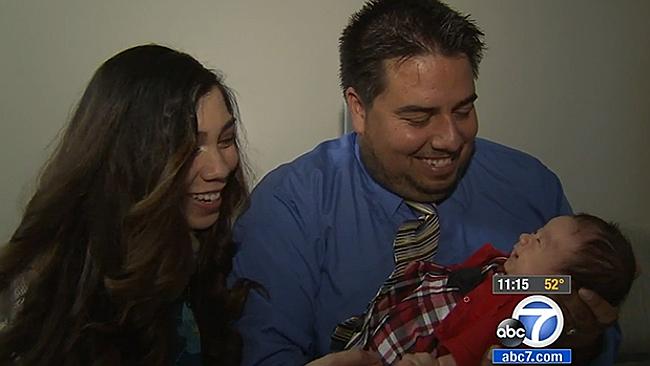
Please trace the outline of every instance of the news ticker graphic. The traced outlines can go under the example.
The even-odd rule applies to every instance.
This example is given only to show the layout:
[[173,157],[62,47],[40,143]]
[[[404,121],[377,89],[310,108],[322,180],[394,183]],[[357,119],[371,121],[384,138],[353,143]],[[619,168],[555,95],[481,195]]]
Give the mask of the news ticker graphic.
[[540,349],[551,345],[561,336],[564,324],[564,318],[560,307],[551,299],[545,296],[534,295],[525,298],[519,302],[513,311],[512,318],[504,319],[498,326],[496,330],[496,336],[504,347],[516,347],[523,344],[533,348],[529,349],[493,349],[492,354],[493,364],[531,364],[546,363],[565,364],[571,362],[571,349]]
[[528,275],[524,276],[496,274],[492,278],[492,290],[493,294],[571,294],[571,276],[565,275]]
[[570,349],[492,349],[492,364],[499,364],[571,364],[572,360],[572,353]]

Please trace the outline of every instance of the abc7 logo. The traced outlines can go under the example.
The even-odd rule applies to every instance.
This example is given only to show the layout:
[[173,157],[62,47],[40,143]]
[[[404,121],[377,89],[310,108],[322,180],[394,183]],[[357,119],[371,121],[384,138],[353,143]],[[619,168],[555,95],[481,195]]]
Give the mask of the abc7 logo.
[[503,320],[497,328],[496,334],[502,345],[508,347],[514,347],[518,346],[522,343],[530,347],[539,348],[549,346],[559,338],[562,332],[564,321],[563,315],[561,309],[554,301],[547,297],[538,295],[528,297],[519,302],[513,312],[512,318]]

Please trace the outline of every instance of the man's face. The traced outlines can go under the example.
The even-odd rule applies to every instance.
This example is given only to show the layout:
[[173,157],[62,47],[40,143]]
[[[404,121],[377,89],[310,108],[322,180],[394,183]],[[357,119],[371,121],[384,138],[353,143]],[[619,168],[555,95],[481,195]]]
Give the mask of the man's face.
[[405,199],[423,202],[437,202],[449,195],[471,156],[478,127],[474,103],[476,97],[472,70],[469,62],[465,56],[445,56],[428,54],[403,60],[392,59],[385,62],[385,90],[374,99],[371,108],[365,108],[353,89],[349,88],[346,94],[351,110],[355,130],[358,134],[362,159],[370,173],[381,185]]

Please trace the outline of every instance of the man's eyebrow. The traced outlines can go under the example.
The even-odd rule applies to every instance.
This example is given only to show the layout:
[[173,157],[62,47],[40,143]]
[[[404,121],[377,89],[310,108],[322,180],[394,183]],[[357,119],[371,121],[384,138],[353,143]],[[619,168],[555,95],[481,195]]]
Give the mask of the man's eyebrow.
[[438,107],[426,107],[415,105],[408,105],[398,108],[395,112],[396,114],[415,113],[435,114],[441,109]]
[[[440,110],[440,107],[426,107],[415,105],[409,105],[398,108],[395,112],[396,114],[413,113],[437,114]],[[474,102],[478,97],[476,93],[472,93],[471,95],[465,98],[456,104],[453,109],[457,109],[461,107],[465,106]]]
[[472,93],[472,94],[455,105],[453,109],[456,109],[470,104],[474,102],[478,97],[476,93]]

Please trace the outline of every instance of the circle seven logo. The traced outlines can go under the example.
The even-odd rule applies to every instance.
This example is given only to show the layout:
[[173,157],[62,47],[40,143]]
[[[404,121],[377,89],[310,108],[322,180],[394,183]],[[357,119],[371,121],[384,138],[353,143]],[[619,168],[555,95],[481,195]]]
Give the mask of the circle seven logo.
[[559,338],[562,333],[564,322],[563,314],[559,306],[551,299],[545,296],[535,295],[526,298],[519,302],[513,311],[512,318],[521,322],[526,330],[525,337],[522,342],[529,347],[539,348],[549,346]]

